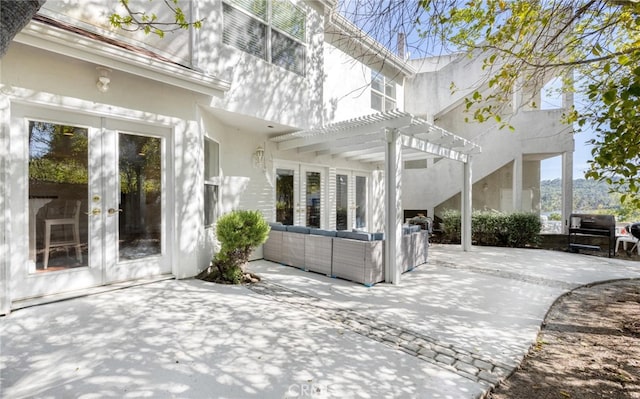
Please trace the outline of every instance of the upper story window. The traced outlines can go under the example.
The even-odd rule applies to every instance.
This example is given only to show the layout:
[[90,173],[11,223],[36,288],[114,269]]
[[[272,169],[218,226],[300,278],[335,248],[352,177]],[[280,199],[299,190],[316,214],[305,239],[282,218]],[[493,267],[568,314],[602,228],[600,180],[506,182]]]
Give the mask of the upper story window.
[[378,111],[390,111],[396,108],[396,86],[393,80],[387,78],[383,75],[372,70],[371,77],[371,108],[372,108]]
[[306,16],[304,12],[287,0],[226,0],[223,4],[224,25],[223,36],[223,42],[300,75],[304,75],[306,63]]

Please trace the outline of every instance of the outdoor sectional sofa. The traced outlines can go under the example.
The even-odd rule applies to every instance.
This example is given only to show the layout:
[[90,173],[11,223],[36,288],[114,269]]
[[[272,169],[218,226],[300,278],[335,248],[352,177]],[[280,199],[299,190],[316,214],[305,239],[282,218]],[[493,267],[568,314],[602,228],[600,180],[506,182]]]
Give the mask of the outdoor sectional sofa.
[[[370,286],[385,279],[384,233],[371,233],[356,231],[341,231],[318,229],[299,226],[287,226],[270,222],[271,230],[269,236],[263,247],[263,259],[319,273],[329,276],[342,278]],[[427,261],[428,243],[428,232],[416,226],[405,226],[402,241],[403,254],[402,259],[402,271],[406,272]]]

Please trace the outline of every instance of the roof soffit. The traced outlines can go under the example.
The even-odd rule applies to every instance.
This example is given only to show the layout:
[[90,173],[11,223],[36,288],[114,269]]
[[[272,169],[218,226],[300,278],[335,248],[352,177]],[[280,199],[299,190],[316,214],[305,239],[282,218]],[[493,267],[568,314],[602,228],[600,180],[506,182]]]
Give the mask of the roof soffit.
[[37,20],[32,20],[14,39],[18,42],[38,48],[111,68],[182,88],[209,95],[219,95],[223,92],[229,90],[231,83],[203,72],[192,69],[161,59],[156,59],[148,55],[120,47],[56,26]]

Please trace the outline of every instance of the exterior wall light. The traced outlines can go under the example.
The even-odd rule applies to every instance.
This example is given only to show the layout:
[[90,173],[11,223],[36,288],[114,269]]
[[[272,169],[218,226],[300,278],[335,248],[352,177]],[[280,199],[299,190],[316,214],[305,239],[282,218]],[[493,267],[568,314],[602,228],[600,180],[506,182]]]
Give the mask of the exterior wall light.
[[253,154],[253,163],[255,168],[258,168],[264,170],[265,168],[265,157],[264,159],[265,152],[264,147],[261,145],[256,148],[256,149]]
[[97,67],[98,75],[98,79],[96,85],[98,89],[101,93],[106,93],[109,89],[109,85],[111,81],[110,76],[111,70],[107,68],[103,67]]

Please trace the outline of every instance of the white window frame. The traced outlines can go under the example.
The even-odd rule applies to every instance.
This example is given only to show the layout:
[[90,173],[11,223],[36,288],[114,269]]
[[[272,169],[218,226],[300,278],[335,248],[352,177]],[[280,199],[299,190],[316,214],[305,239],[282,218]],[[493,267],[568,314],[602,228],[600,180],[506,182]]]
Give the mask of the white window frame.
[[[235,12],[240,12],[266,26],[266,43],[265,56],[264,60],[272,64],[302,76],[306,76],[307,58],[308,51],[307,40],[307,28],[306,13],[301,8],[290,1],[288,1],[293,7],[301,11],[305,16],[303,38],[301,39],[293,36],[275,26],[273,15],[273,4],[272,0],[266,0],[267,10],[266,21],[258,16],[247,11],[241,7],[236,5],[231,1],[227,0],[223,2],[223,30],[225,29],[224,14],[224,5],[231,7]],[[299,71],[287,68],[273,62],[272,46],[273,40],[272,36],[274,31],[301,45],[304,52],[302,59],[302,64],[299,68]],[[259,58],[260,56],[248,53]],[[231,44],[226,44],[237,48]]]
[[[371,74],[371,108],[380,112],[390,111],[397,108],[397,89],[396,84],[393,80],[388,78],[380,72],[376,72],[372,69]],[[373,99],[376,96],[381,99],[381,107],[375,107]],[[377,89],[375,84],[376,80],[380,83],[382,90]],[[390,88],[391,93],[387,93],[387,88]],[[388,105],[392,103],[392,107]]]

